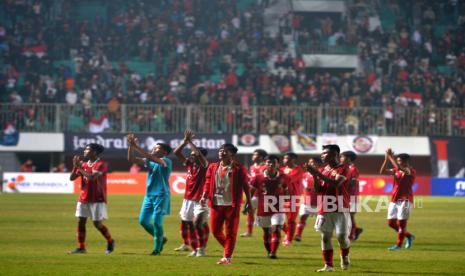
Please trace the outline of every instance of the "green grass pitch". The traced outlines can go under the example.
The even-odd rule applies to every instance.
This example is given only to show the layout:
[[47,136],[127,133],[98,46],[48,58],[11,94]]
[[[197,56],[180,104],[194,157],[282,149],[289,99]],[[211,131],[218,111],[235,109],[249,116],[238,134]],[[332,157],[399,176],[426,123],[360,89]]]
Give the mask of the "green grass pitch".
[[[307,275],[322,266],[319,236],[312,228],[314,219],[310,219],[304,233],[303,241],[287,248],[281,246],[278,251],[279,260],[266,259],[262,241],[261,229],[255,228],[253,238],[238,238],[232,266],[219,266],[215,264],[222,254],[222,249],[211,234],[207,250],[208,257],[203,258],[188,258],[187,252],[177,253],[172,250],[181,243],[178,211],[182,201],[181,196],[172,196],[172,215],[165,217],[165,231],[169,240],[161,256],[155,257],[148,255],[152,248],[152,240],[138,223],[139,208],[143,197],[139,195],[113,195],[109,197],[109,219],[106,223],[116,241],[116,251],[110,255],[104,255],[105,241],[89,221],[87,227],[87,243],[88,255],[69,255],[65,253],[76,246],[75,238],[76,220],[74,216],[77,195],[0,194],[0,275],[74,274],[85,275],[141,275],[146,274],[161,275]],[[385,249],[395,242],[395,232],[388,227],[386,221],[386,210],[376,213],[361,213],[357,215],[358,225],[364,228],[364,232],[360,239],[352,245],[350,255],[352,263],[350,270],[342,273],[357,274],[415,274],[420,275],[433,274],[442,275],[463,273],[465,261],[465,198],[425,197],[416,197],[417,202],[421,200],[423,207],[414,209],[407,228],[418,237],[412,248],[395,252],[389,252]],[[335,249],[335,268],[341,273],[339,266],[339,249],[333,237]],[[239,233],[245,230],[244,217],[242,217]],[[372,200],[370,206],[376,206],[376,201]]]

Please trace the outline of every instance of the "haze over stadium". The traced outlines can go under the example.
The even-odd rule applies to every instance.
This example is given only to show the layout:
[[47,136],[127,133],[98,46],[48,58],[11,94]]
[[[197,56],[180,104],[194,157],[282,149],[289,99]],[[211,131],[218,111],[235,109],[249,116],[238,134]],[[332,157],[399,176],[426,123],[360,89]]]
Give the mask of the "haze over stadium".
[[[463,270],[463,245],[465,178],[465,0],[158,0],[0,0],[0,171],[3,181],[0,191],[0,275],[38,274],[209,274],[260,275],[271,272],[285,275],[340,271],[359,274],[458,274]],[[89,217],[98,231],[91,230],[86,223]]]

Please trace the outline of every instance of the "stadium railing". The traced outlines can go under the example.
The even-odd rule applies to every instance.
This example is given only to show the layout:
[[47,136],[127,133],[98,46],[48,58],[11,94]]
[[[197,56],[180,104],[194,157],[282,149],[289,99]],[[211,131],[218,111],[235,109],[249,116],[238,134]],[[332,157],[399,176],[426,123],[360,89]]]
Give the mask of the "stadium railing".
[[9,122],[18,130],[24,132],[88,132],[91,124],[99,131],[110,132],[129,132],[142,133],[146,132],[169,133],[178,133],[190,128],[203,133],[229,133],[288,134],[296,130],[311,134],[336,133],[342,135],[363,134],[401,136],[430,135],[444,135],[465,136],[465,109],[408,107],[397,107],[392,112],[380,107],[356,107],[352,108],[323,106],[261,106],[183,105],[166,105],[108,104],[92,105],[42,104],[4,104],[0,105],[0,121],[4,127]]

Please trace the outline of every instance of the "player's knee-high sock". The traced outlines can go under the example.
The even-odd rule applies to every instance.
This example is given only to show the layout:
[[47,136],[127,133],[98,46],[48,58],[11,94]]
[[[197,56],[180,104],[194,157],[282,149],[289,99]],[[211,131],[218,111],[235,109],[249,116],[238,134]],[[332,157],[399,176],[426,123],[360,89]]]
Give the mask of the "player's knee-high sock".
[[300,218],[298,225],[297,224],[296,235],[297,237],[301,237],[304,229],[306,225],[306,221],[309,216],[310,215],[302,215]]
[[188,224],[189,230],[189,234],[190,244],[193,250],[197,250],[198,246],[198,241],[196,231],[193,223],[191,222],[189,223]]
[[77,233],[78,247],[81,249],[85,249],[86,230],[86,227],[85,223],[83,223],[79,222],[78,225],[77,229]]
[[185,245],[189,245],[189,222],[185,221],[182,221],[180,226],[180,230],[183,241],[183,242]]
[[154,251],[159,252],[161,252],[163,248],[164,231],[163,226],[163,215],[159,215],[154,216]]
[[271,247],[271,251],[272,253],[276,253],[279,247],[279,245],[281,241],[281,230],[279,229],[275,229],[272,233]]
[[263,231],[263,240],[265,248],[269,254],[271,251],[271,232],[269,228],[264,228]]
[[408,238],[411,237],[411,233],[407,231],[407,220],[398,220],[398,224],[405,236],[406,237]]
[[321,235],[321,241],[322,253],[325,264],[329,266],[333,266],[333,249],[331,240],[332,234],[332,232],[322,232]]
[[330,250],[323,250],[322,253],[324,261],[325,264],[329,266],[333,267],[333,249],[328,249]]
[[209,236],[210,231],[209,226],[207,223],[205,223],[203,229],[203,233],[204,233],[203,237],[205,241],[204,244],[204,246],[205,248],[208,242]]
[[291,220],[288,221],[288,228],[287,235],[287,239],[290,243],[292,241],[295,233],[296,227],[296,222],[295,219],[297,218],[293,216]]
[[402,246],[405,237],[409,237],[412,235],[406,231],[406,220],[399,220],[397,221],[398,225],[398,228],[397,243],[396,243],[398,247]]
[[249,212],[247,215],[247,233],[252,234],[253,230],[253,227],[255,219],[254,214],[253,212]]
[[388,222],[389,227],[392,227],[390,228],[394,229],[397,233],[398,231],[397,219],[389,219]]
[[147,213],[142,212],[140,215],[139,220],[139,222],[148,233],[152,236],[154,236],[154,228],[153,223],[152,225],[150,221],[151,219],[151,215]]
[[108,229],[105,225],[101,224],[101,225],[98,229],[100,233],[104,236],[108,243],[112,242],[112,237]]

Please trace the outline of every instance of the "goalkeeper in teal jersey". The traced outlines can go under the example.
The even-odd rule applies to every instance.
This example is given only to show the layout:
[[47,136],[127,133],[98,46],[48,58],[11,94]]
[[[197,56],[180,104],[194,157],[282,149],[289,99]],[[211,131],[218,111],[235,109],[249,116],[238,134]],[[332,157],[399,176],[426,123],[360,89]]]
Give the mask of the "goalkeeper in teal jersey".
[[[127,136],[129,146],[128,151],[128,160],[141,166],[145,166],[148,170],[148,175],[147,179],[146,192],[140,213],[139,222],[149,234],[154,237],[154,248],[151,254],[155,256],[160,254],[166,241],[163,229],[163,216],[170,214],[170,194],[169,177],[172,170],[172,161],[167,156],[171,153],[172,149],[169,145],[162,143],[157,143],[149,154],[137,145],[137,139],[132,133]],[[136,151],[145,158],[134,157],[134,151]],[[153,218],[153,224],[151,221]]]

